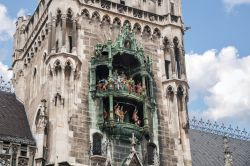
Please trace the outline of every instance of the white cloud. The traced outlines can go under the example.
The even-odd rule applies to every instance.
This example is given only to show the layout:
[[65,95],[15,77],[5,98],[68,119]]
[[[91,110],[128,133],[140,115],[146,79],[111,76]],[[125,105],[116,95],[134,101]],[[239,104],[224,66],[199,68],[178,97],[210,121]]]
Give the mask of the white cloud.
[[24,17],[28,15],[28,10],[26,9],[21,8],[18,12],[17,15],[17,17]]
[[8,39],[12,38],[13,34],[14,34],[15,28],[14,19],[10,18],[7,14],[7,9],[4,5],[0,4],[0,24],[1,22],[0,31],[0,41],[8,40]]
[[250,0],[223,0],[224,2],[224,3],[229,10],[236,6],[246,4],[250,4]]
[[250,55],[242,58],[238,56],[237,49],[234,47],[227,47],[218,52],[215,50],[209,50],[202,54],[187,54],[186,58],[187,64],[188,79],[191,87],[190,92],[190,98],[192,102],[198,101],[199,97],[202,97],[204,102],[207,107],[205,110],[202,110],[202,116],[206,118],[216,120],[229,122],[233,122],[241,125],[246,127],[250,118],[250,64]]
[[3,64],[0,60],[0,76],[4,77],[3,78],[3,80],[8,81],[12,78],[12,71],[10,71],[8,70],[8,66]]

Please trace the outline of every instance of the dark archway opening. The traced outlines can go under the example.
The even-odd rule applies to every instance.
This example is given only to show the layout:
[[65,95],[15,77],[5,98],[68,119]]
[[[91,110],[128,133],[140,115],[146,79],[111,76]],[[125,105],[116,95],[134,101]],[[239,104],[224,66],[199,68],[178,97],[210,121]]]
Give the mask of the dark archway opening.
[[97,82],[95,83],[98,83],[103,80],[107,79],[109,75],[109,70],[107,66],[105,65],[100,65],[102,66],[97,66],[96,69],[96,80]]
[[113,71],[117,71],[118,74],[122,74],[123,73],[128,77],[130,77],[136,69],[140,67],[140,63],[137,58],[136,59],[133,55],[127,54],[116,54],[118,55],[114,56],[113,61]]

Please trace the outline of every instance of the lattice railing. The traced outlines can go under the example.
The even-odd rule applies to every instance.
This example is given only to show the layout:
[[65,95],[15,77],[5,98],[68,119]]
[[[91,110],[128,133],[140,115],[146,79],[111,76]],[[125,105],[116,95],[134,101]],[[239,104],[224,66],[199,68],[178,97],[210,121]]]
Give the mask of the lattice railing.
[[247,132],[246,129],[240,130],[238,126],[235,128],[234,129],[231,125],[227,126],[223,123],[213,122],[209,120],[206,121],[201,118],[202,119],[196,119],[198,118],[194,117],[190,120],[189,119],[190,128],[193,129],[206,132],[213,134],[215,134],[225,136],[232,138],[243,140],[250,141],[250,132]]
[[3,77],[4,76],[0,76],[0,91],[8,92],[13,93],[13,87],[10,81],[5,81]]

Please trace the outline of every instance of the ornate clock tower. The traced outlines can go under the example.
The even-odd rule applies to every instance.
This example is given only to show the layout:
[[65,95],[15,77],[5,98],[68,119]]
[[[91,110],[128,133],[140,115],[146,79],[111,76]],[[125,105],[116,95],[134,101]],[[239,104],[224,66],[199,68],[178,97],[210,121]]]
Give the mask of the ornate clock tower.
[[188,99],[188,85],[186,77],[185,60],[183,41],[184,30],[181,12],[181,0],[135,0],[131,1],[117,0],[40,0],[33,17],[19,18],[17,22],[13,61],[14,81],[17,97],[24,103],[30,126],[37,143],[36,165],[73,165],[80,166],[93,165],[114,166],[118,165],[131,166],[135,165],[188,166],[192,165],[188,131],[189,126],[187,105]]

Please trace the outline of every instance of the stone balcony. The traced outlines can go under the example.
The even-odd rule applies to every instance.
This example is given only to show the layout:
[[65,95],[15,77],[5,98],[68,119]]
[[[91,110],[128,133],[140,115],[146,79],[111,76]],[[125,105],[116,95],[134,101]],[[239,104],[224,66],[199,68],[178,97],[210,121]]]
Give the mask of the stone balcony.
[[134,132],[135,137],[139,140],[141,140],[144,135],[146,130],[144,128],[132,123],[123,122],[119,122],[107,121],[109,122],[99,123],[99,127],[103,130],[110,136],[114,139],[124,140],[125,141],[129,141],[129,137],[130,139],[131,137]]

